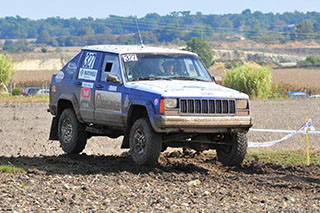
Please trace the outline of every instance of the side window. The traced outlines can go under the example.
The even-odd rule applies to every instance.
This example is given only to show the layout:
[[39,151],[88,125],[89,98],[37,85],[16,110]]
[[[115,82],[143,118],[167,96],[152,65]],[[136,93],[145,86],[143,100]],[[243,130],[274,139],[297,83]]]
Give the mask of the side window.
[[96,52],[86,51],[84,51],[82,58],[80,67],[78,75],[78,79],[88,80],[93,81],[95,81],[97,76],[98,70],[98,64],[99,62],[98,57],[100,54]]
[[111,74],[115,76],[120,80],[121,79],[120,75],[120,71],[119,60],[118,55],[105,54],[103,60],[102,68],[101,73],[101,81],[106,81],[108,75]]
[[75,73],[78,67],[81,54],[80,53],[78,54],[66,64],[62,70],[65,71],[66,71],[70,74],[71,74]]

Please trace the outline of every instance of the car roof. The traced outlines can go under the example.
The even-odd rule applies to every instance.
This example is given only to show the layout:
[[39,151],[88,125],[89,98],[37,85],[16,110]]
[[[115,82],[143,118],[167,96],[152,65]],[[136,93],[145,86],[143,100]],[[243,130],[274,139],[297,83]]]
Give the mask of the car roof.
[[101,51],[106,52],[119,54],[138,53],[153,53],[172,54],[183,54],[194,55],[196,56],[198,54],[191,52],[182,50],[172,49],[160,47],[150,47],[134,45],[94,45],[90,46],[86,46],[81,49],[84,50]]

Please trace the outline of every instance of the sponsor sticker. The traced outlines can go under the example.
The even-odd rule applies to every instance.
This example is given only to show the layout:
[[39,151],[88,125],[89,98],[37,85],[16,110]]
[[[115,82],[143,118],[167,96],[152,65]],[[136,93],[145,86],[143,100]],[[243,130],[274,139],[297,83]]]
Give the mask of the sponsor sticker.
[[90,98],[91,94],[91,90],[88,88],[82,88],[81,91],[81,97],[84,98]]
[[93,88],[93,83],[87,82],[82,82],[82,87],[87,88]]
[[137,55],[135,54],[124,54],[123,57],[124,62],[138,61]]
[[196,89],[205,89],[205,87],[201,86],[183,86],[183,88],[187,88]]
[[93,69],[81,68],[79,73],[79,77],[78,77],[79,79],[90,80],[95,81],[96,79],[97,73],[98,71]]
[[59,83],[60,82],[61,82],[64,77],[64,72],[60,71],[59,71],[55,77],[55,81]]
[[117,91],[117,86],[114,86],[110,85],[108,89],[110,91]]
[[129,98],[127,94],[124,101],[124,106],[126,109],[129,105]]
[[56,87],[57,86],[53,85],[51,87],[51,92],[56,92]]
[[102,97],[100,93],[98,91],[96,94],[96,106],[97,106],[101,105],[102,101]]
[[70,74],[74,73],[77,69],[77,64],[74,62],[69,62],[66,69],[68,73],[69,74]]
[[180,92],[185,90],[181,88],[179,89],[171,89],[171,92]]
[[95,98],[96,102],[95,106],[97,110],[104,111],[115,111],[120,112],[121,110],[121,93],[114,92],[104,91],[97,90],[95,94],[96,95]]
[[212,92],[202,92],[199,94],[206,96],[214,96],[214,93]]
[[157,97],[154,101],[154,105],[157,106],[159,103],[159,99]]

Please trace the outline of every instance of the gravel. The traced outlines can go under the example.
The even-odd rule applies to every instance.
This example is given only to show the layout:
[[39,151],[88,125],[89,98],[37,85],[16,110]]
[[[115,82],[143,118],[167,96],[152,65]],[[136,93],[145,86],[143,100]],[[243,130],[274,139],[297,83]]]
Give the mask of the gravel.
[[[48,105],[44,103],[28,103],[24,104],[6,103],[0,103],[0,164],[12,164],[16,166],[26,168],[26,171],[13,174],[0,172],[0,211],[75,212],[102,212],[106,211],[117,212],[241,212],[273,211],[298,212],[315,212],[320,210],[320,165],[303,166],[295,165],[284,168],[278,164],[246,160],[240,167],[224,167],[216,159],[214,152],[205,152],[200,154],[188,153],[183,153],[178,149],[171,149],[160,156],[159,164],[154,167],[142,167],[133,164],[127,150],[120,150],[119,146],[122,138],[112,140],[104,137],[93,138],[89,140],[86,148],[82,154],[70,156],[64,155],[59,146],[58,142],[47,140],[50,128],[51,116],[46,110]],[[320,126],[319,109],[319,100],[282,100],[280,101],[252,101],[253,115],[255,123],[253,128],[284,129],[296,129],[303,124],[306,115],[312,118],[313,124],[316,128]],[[259,150],[276,150],[299,149],[304,148],[304,135],[296,135],[291,139],[273,147]],[[281,138],[282,134],[258,133],[249,132],[249,141],[264,141]],[[312,135],[310,141],[313,148],[319,148],[319,137]]]

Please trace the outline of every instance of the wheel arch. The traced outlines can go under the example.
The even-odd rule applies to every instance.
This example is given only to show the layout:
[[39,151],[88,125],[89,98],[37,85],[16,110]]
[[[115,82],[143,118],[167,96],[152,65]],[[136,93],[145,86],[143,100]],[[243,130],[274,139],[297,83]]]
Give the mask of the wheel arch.
[[150,122],[152,125],[152,122],[150,118],[148,109],[147,108],[145,105],[136,104],[132,104],[129,108],[127,115],[126,127],[125,134],[121,147],[122,148],[129,148],[129,138],[130,130],[135,121],[140,118],[147,118]]
[[80,114],[78,102],[76,100],[74,96],[70,97],[72,98],[62,97],[57,101],[56,115],[57,116],[53,117],[50,130],[49,139],[50,140],[59,140],[58,133],[58,122],[60,117],[62,113],[65,109],[70,108],[74,110],[77,118],[82,124],[83,122],[83,121]]
[[79,104],[75,95],[64,95],[60,96],[58,101],[57,104],[57,117],[59,117],[63,111],[64,109],[68,108],[72,108],[75,112],[77,118],[82,124],[83,122],[83,120],[81,116],[79,108],[80,108]]

